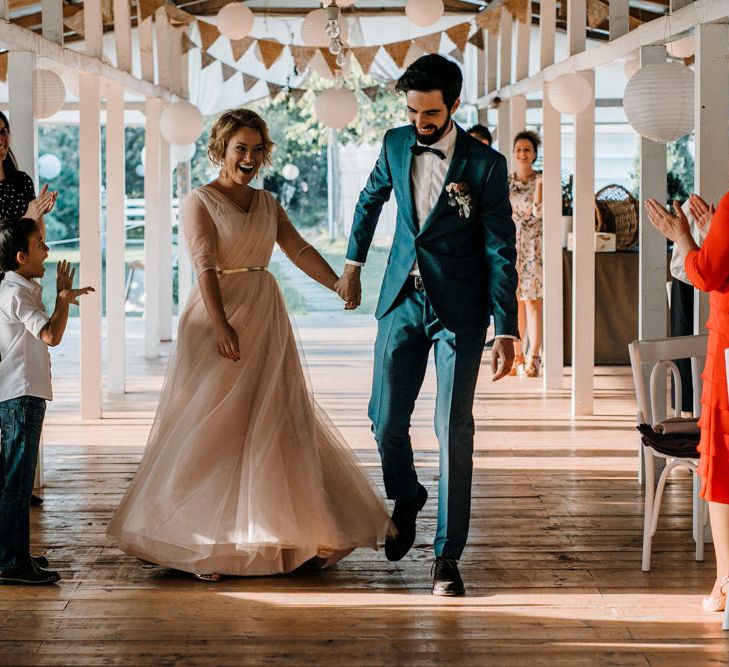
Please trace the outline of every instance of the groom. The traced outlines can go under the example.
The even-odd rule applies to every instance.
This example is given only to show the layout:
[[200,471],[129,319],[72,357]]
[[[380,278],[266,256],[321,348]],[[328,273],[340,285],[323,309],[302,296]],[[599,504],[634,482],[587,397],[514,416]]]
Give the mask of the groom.
[[505,157],[471,137],[451,120],[460,102],[462,75],[457,64],[439,55],[426,55],[414,62],[397,82],[397,89],[405,94],[410,125],[389,130],[384,138],[381,154],[358,200],[349,241],[345,269],[336,289],[351,309],[361,300],[360,270],[365,261],[382,208],[394,189],[398,210],[396,228],[376,312],[378,331],[375,345],[373,386],[369,413],[382,462],[387,497],[396,501],[392,519],[399,533],[385,543],[386,558],[400,561],[414,543],[416,517],[428,498],[426,488],[418,482],[409,433],[411,414],[425,375],[430,349],[434,348],[437,377],[435,428],[439,444],[440,469],[433,594],[453,596],[466,593],[457,567],[467,539],[469,525],[474,427],[472,407],[489,317],[495,317],[496,336],[492,360],[492,381],[507,376],[513,362],[513,340],[518,336],[515,259],[515,230],[511,215]]

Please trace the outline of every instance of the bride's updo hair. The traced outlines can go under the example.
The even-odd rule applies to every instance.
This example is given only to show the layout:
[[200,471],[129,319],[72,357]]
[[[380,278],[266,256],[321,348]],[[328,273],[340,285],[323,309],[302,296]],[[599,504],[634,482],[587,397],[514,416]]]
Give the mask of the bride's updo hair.
[[250,128],[260,132],[263,142],[263,165],[269,165],[271,161],[271,156],[274,143],[270,138],[266,122],[256,113],[250,109],[241,108],[227,111],[220,116],[211,129],[207,150],[209,158],[214,165],[219,166],[223,164],[225,153],[231,136],[242,128]]

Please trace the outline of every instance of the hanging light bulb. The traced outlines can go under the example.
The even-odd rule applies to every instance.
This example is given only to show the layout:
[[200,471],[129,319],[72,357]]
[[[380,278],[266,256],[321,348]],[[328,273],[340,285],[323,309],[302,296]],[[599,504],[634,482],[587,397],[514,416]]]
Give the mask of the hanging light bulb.
[[334,55],[338,55],[342,53],[343,48],[341,42],[337,39],[332,39],[328,49],[330,53]]
[[343,51],[338,54],[337,54],[335,62],[340,68],[342,68],[346,65],[347,61],[346,55],[345,55]]
[[337,38],[341,35],[341,31],[338,20],[328,20],[327,24],[325,27],[324,31],[326,35],[329,39],[333,39]]

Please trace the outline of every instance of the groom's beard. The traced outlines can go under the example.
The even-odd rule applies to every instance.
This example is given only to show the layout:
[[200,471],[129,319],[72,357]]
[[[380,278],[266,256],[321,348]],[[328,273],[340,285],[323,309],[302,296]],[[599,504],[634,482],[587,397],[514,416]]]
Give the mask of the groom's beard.
[[430,146],[437,142],[447,131],[450,126],[451,120],[451,115],[450,112],[447,116],[446,120],[442,127],[438,127],[435,131],[427,135],[420,134],[418,131],[415,123],[412,124],[415,130],[417,141],[424,145]]

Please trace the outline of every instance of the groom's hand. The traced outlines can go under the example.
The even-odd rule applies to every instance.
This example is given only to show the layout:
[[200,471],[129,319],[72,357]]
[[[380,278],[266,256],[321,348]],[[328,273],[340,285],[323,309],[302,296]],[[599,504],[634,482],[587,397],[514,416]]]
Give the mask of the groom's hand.
[[492,351],[492,358],[491,362],[492,368],[492,381],[497,381],[507,375],[511,369],[514,361],[514,340],[510,338],[499,337],[495,339]]
[[360,278],[361,266],[346,264],[342,274],[335,284],[335,289],[337,293],[345,302],[345,309],[349,310],[357,308],[361,302],[361,285]]

